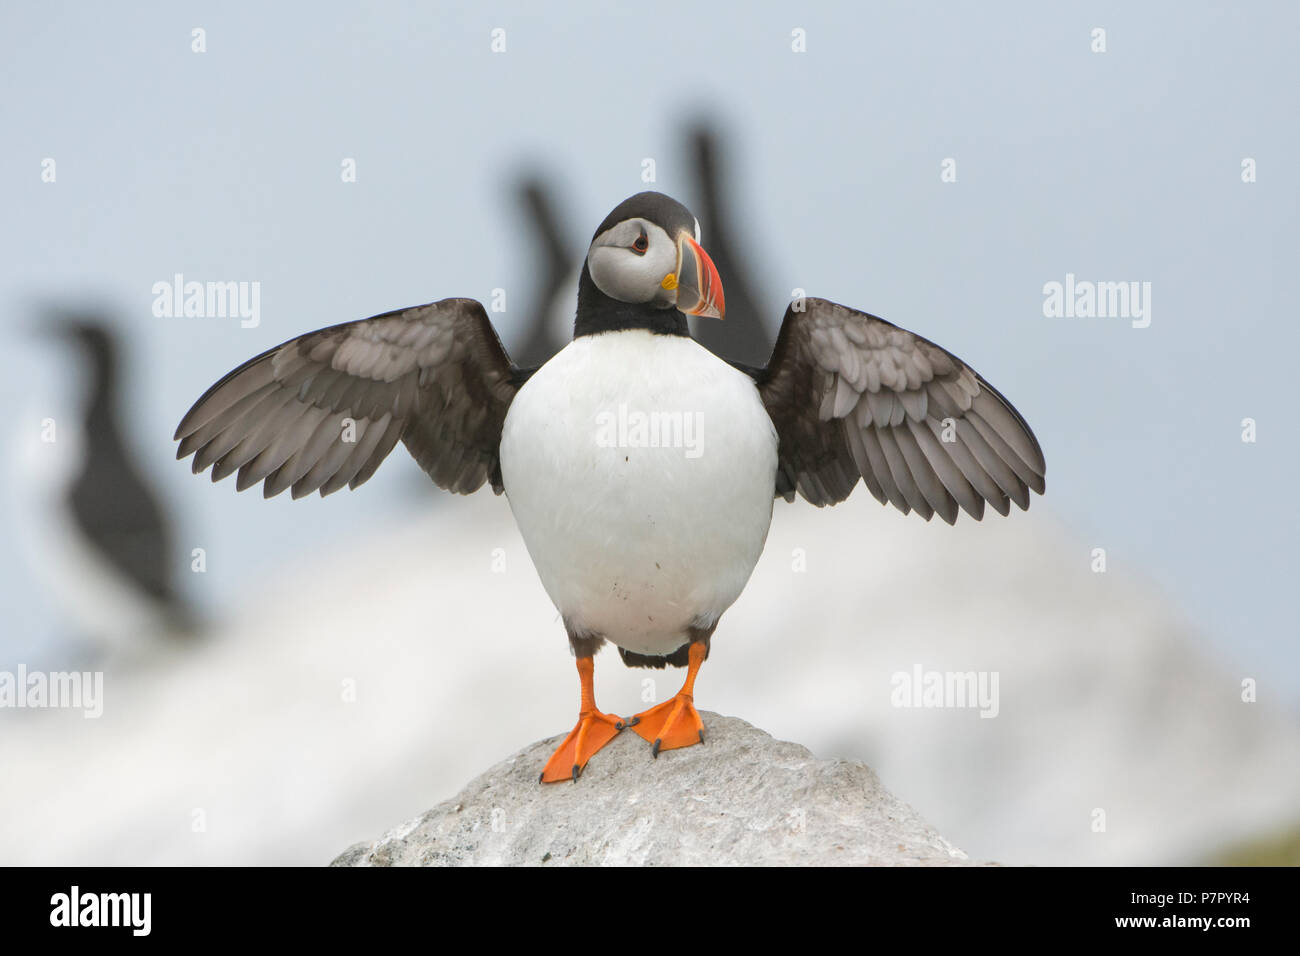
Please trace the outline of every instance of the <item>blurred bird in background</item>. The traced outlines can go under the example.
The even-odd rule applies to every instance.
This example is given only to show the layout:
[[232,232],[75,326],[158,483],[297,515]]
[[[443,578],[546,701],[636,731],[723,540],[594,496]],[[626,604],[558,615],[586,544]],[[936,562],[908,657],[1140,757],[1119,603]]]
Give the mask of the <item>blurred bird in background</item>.
[[521,343],[513,351],[522,367],[538,367],[550,359],[567,343],[571,329],[580,261],[566,237],[568,233],[560,219],[555,192],[538,173],[525,173],[514,187],[520,212],[530,228],[534,253],[531,272],[535,277],[532,294],[528,295]]
[[709,223],[711,249],[714,261],[726,284],[729,322],[693,321],[692,331],[696,340],[725,360],[755,368],[765,365],[773,350],[774,339],[768,330],[765,317],[769,311],[759,308],[756,279],[747,263],[753,262],[752,251],[741,248],[737,240],[739,231],[722,183],[730,178],[718,147],[721,139],[714,126],[699,120],[686,130],[690,167],[695,180],[698,200],[694,205],[702,221]]
[[126,436],[128,427],[122,416],[124,382],[121,364],[121,344],[110,317],[94,309],[47,308],[39,329],[57,342],[84,389],[75,421],[52,421],[47,442],[56,461],[32,490],[43,502],[28,513],[35,526],[29,535],[34,563],[63,607],[72,613],[81,638],[90,642],[92,654],[112,651],[141,652],[152,641],[192,637],[199,624],[193,608],[176,585],[179,560],[167,507],[147,479]]

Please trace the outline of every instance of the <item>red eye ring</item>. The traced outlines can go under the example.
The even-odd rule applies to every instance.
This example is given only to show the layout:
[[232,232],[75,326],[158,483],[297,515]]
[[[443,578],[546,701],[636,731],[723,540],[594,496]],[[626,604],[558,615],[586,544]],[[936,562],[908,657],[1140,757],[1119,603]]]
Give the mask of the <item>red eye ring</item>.
[[636,239],[632,245],[632,248],[637,254],[642,255],[648,250],[648,239],[646,235],[642,234]]

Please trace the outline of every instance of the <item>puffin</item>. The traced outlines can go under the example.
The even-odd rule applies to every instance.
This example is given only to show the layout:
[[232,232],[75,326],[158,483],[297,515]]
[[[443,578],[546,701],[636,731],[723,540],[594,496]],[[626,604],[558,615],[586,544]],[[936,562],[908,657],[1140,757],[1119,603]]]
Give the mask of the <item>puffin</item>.
[[[1045,461],[1039,443],[1019,412],[970,366],[943,348],[882,318],[819,298],[798,298],[788,306],[767,365],[753,368],[722,359],[692,338],[687,316],[723,320],[726,303],[720,273],[702,245],[700,223],[684,205],[659,192],[641,192],[619,203],[595,229],[579,278],[572,341],[538,368],[514,365],[479,301],[451,298],[309,332],[255,357],[222,378],[197,400],[176,428],[177,456],[218,481],[234,474],[238,491],[261,482],[264,496],[327,494],[366,482],[399,441],[439,488],[466,495],[486,486],[505,497],[545,591],[559,612],[576,663],[580,692],[579,719],[541,770],[540,782],[576,781],[592,756],[624,729],[632,729],[658,754],[704,741],[704,724],[694,704],[694,685],[722,615],[740,596],[763,550],[776,499],[834,506],[862,483],[881,504],[953,524],[961,511],[980,521],[988,504],[1002,516],[1045,492]],[[594,656],[608,641],[629,667],[686,667],[684,684],[674,696],[628,719],[598,708],[594,690]]]

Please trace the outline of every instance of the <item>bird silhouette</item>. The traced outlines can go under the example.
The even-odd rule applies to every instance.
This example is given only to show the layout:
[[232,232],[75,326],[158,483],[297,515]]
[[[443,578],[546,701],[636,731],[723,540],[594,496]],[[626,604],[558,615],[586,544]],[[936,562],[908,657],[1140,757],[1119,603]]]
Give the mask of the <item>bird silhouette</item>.
[[[81,456],[71,467],[72,479],[63,492],[63,504],[73,520],[69,523],[79,536],[85,558],[98,565],[99,578],[111,581],[122,599],[144,614],[150,630],[172,636],[191,635],[197,622],[191,607],[175,586],[173,532],[164,505],[139,468],[127,440],[121,410],[120,342],[106,316],[89,310],[50,309],[41,327],[81,354],[86,389],[80,424]],[[85,583],[69,568],[67,586],[75,589]],[[112,627],[112,621],[82,622],[88,628]]]

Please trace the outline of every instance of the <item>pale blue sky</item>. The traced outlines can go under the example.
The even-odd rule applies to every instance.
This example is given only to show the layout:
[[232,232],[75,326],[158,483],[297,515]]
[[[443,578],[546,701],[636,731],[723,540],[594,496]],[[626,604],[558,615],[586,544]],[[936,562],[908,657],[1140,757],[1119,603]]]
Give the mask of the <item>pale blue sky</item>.
[[[399,453],[363,491],[295,503],[210,487],[174,461],[171,431],[194,397],[240,361],[302,331],[441,297],[527,289],[530,249],[505,184],[534,163],[557,178],[576,249],[615,202],[642,188],[641,159],[656,158],[660,190],[685,192],[681,124],[702,114],[720,120],[738,173],[728,184],[774,325],[793,287],[877,313],[951,348],[998,386],[1030,420],[1047,454],[1048,508],[1078,537],[1081,563],[1092,546],[1107,547],[1111,574],[1135,574],[1179,603],[1223,661],[1300,702],[1295,600],[1298,465],[1289,364],[1300,343],[1292,282],[1300,239],[1296,176],[1300,10],[1289,4],[833,4],[658,4],[645,8],[588,4],[477,4],[472,11],[411,5],[5,4],[0,16],[0,210],[0,330],[5,394],[39,402],[68,385],[58,355],[18,334],[38,303],[89,300],[113,307],[129,344],[131,440],[183,522],[183,539],[224,557],[190,587],[210,606],[235,601],[265,567],[338,542],[410,503],[414,465]],[[244,331],[234,319],[157,319],[150,313],[151,285],[180,271],[190,278],[261,282],[262,325]],[[1153,322],[1141,330],[1120,319],[1045,319],[1041,286],[1071,273],[1085,279],[1150,281]],[[0,594],[7,612],[0,662],[60,631],[57,607],[37,590],[21,554],[0,550]],[[359,182],[340,183],[342,158],[357,158]],[[1258,443],[1240,442],[1242,418],[1258,419]],[[489,52],[491,28],[506,29],[507,53]],[[1258,161],[1258,183],[1241,183],[1242,158]],[[190,30],[206,28],[207,53],[191,53]],[[1090,52],[1092,28],[1107,29],[1107,53]],[[40,182],[42,158],[57,159],[57,183]],[[957,183],[940,182],[940,161],[957,159]],[[791,52],[791,29],[807,30],[807,53]],[[499,317],[508,345],[518,312]]]

